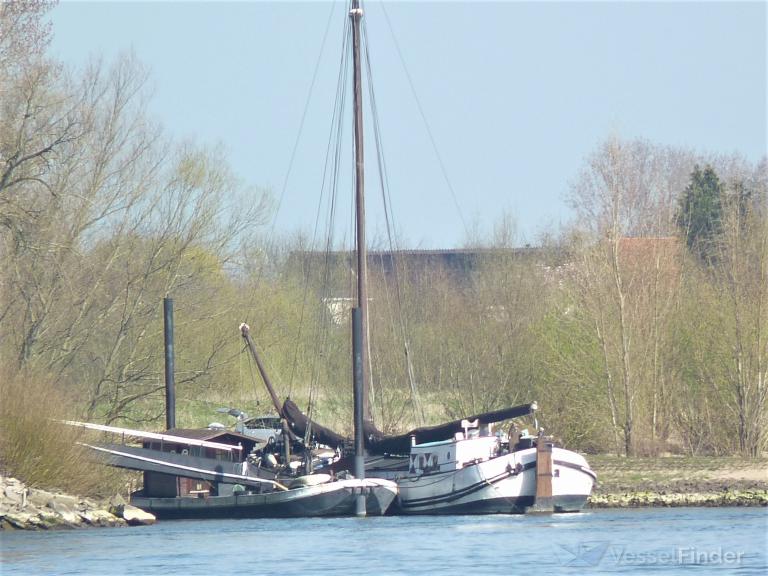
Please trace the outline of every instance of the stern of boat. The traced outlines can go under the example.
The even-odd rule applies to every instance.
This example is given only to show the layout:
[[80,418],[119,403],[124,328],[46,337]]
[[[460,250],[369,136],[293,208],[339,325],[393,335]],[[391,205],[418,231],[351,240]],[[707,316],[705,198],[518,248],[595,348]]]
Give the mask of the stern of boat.
[[366,496],[366,514],[370,516],[384,515],[393,503],[398,493],[398,489],[397,484],[393,481],[375,478],[366,478],[363,482],[364,484],[363,489]]

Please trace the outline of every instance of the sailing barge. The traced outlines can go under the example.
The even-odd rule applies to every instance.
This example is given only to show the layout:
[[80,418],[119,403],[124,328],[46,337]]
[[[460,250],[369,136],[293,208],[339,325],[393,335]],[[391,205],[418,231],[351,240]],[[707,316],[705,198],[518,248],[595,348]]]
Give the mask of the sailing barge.
[[[505,513],[524,512],[532,508],[549,511],[577,511],[583,507],[593,487],[595,475],[581,455],[558,447],[540,431],[534,436],[511,434],[506,439],[493,433],[493,424],[532,413],[536,408],[535,403],[475,416],[434,427],[417,429],[400,436],[387,437],[374,427],[369,404],[370,366],[368,358],[368,285],[364,179],[361,29],[363,11],[359,0],[350,2],[355,170],[355,268],[356,286],[352,314],[354,387],[355,391],[355,477],[380,478],[396,481],[398,490],[395,508],[398,513],[411,514]],[[339,449],[348,443],[347,439],[309,420],[289,399],[281,405],[258,354],[247,325],[242,324],[241,332],[248,345],[277,412],[288,423],[291,433],[301,437],[312,437],[320,443]],[[368,458],[364,463],[363,452],[367,452]]]
[[[356,290],[353,314],[353,360],[355,419],[354,460],[347,458],[313,474],[297,477],[287,450],[279,470],[289,478],[279,478],[270,462],[277,462],[281,455],[275,444],[243,450],[248,444],[240,441],[236,459],[232,442],[228,444],[229,460],[207,454],[192,455],[189,450],[224,450],[220,445],[194,444],[177,436],[158,438],[175,449],[157,449],[148,436],[142,448],[91,445],[109,464],[145,471],[145,488],[132,496],[132,503],[163,518],[269,516],[304,516],[384,514],[393,501],[395,514],[457,514],[520,513],[529,511],[570,512],[582,509],[597,478],[582,455],[560,448],[537,427],[535,436],[514,429],[508,434],[495,434],[493,424],[532,414],[537,409],[534,403],[478,415],[432,427],[418,428],[400,436],[385,436],[373,426],[369,404],[367,261],[365,231],[361,45],[362,10],[359,0],[351,0],[350,11],[354,98],[356,265]],[[310,471],[315,467],[310,446],[312,441],[348,453],[351,440],[309,420],[289,398],[281,405],[250,336],[247,324],[240,327],[280,418],[286,423],[282,436],[282,448],[289,448],[296,439],[303,439],[303,460],[298,466]],[[182,491],[180,484],[184,478],[195,480],[195,490]],[[337,479],[335,473],[353,468],[355,478]],[[141,432],[127,431],[142,439]],[[255,467],[248,455],[255,456]]]
[[[418,428],[398,436],[385,436],[370,423],[366,427],[366,445],[365,476],[396,481],[399,492],[391,512],[397,514],[464,514],[523,513],[531,511],[576,512],[583,509],[595,483],[596,477],[584,457],[577,453],[561,448],[540,429],[535,436],[513,425],[508,434],[494,432],[494,424],[534,414],[538,405],[533,403],[481,414],[435,426]],[[294,433],[302,435],[309,424],[306,417],[289,398],[282,406]],[[343,445],[345,441],[343,437],[313,422],[311,428],[315,439],[330,446]],[[346,467],[350,463],[343,460],[332,465],[332,470]]]
[[[71,425],[120,436],[122,443],[95,443],[83,444],[95,453],[103,464],[144,472],[143,488],[131,494],[130,503],[163,519],[292,517],[353,516],[359,514],[358,504],[362,499],[365,515],[383,515],[397,495],[396,483],[383,479],[361,479],[323,474],[280,476],[287,468],[261,466],[261,462],[272,462],[275,455],[269,451],[261,451],[253,438],[228,431],[216,430],[170,430],[165,433],[156,433],[78,422],[66,422]],[[129,440],[141,441],[141,446],[130,446]]]

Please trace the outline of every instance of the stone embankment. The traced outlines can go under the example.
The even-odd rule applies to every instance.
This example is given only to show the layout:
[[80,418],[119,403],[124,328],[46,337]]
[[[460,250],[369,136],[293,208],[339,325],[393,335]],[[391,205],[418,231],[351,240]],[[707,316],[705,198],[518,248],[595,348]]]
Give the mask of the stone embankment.
[[602,455],[588,458],[599,479],[588,504],[592,508],[611,508],[697,506],[768,506],[768,458],[749,459],[736,457],[686,457],[626,458]]
[[620,493],[595,493],[590,496],[589,503],[589,508],[615,508],[660,507],[704,506],[708,507],[729,506],[768,506],[768,490],[756,488],[757,489],[744,489],[698,492],[684,492],[631,491]]
[[155,520],[154,516],[128,504],[118,495],[107,502],[97,502],[91,499],[78,497],[31,488],[14,478],[0,476],[0,530],[44,530],[66,528],[101,527],[110,527],[153,524]]

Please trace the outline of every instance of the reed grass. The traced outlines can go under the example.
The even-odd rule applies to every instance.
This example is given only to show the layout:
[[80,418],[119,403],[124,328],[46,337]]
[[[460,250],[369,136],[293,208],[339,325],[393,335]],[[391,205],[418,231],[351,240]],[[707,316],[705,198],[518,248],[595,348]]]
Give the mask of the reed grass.
[[121,491],[125,484],[125,476],[122,472],[91,462],[85,448],[77,444],[82,432],[59,422],[73,417],[75,406],[54,386],[54,380],[48,375],[23,371],[14,373],[4,369],[0,374],[0,470],[4,475],[16,477],[32,487],[50,490],[57,490],[85,496],[104,497]]

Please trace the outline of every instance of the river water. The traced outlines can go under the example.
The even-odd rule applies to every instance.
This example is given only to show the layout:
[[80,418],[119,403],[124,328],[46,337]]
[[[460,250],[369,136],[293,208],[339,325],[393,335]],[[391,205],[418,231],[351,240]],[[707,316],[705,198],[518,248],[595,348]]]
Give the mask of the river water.
[[169,521],[146,527],[40,532],[0,533],[1,575],[207,575],[242,574],[282,576],[296,574],[438,574],[442,575],[652,573],[675,574],[768,574],[768,510],[761,508],[674,508],[664,509],[600,510],[564,515],[340,518],[328,519]]

